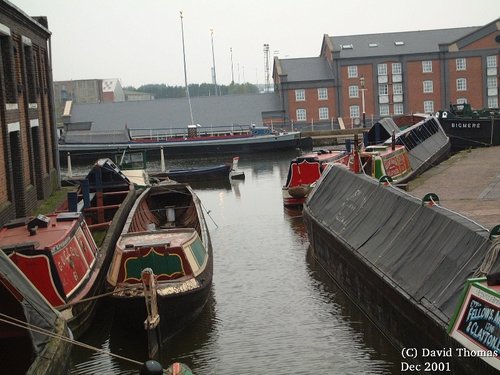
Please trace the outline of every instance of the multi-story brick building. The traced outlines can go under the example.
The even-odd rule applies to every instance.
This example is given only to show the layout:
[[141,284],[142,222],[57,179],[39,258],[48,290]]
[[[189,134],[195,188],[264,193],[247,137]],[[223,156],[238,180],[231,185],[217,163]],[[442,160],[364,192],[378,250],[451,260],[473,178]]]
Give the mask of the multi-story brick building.
[[[387,116],[412,113],[430,113],[448,107],[450,103],[470,103],[473,108],[498,108],[498,66],[500,50],[500,18],[484,26],[436,30],[330,37],[324,34],[319,57],[300,59],[275,59],[273,74],[276,92],[280,95],[287,117],[291,121],[299,124],[334,123],[348,127],[361,125],[365,116],[368,126],[373,119]],[[318,98],[327,93],[324,102]]]
[[57,137],[54,120],[50,47],[50,35],[46,17],[31,18],[14,5],[6,1],[0,1],[0,149],[0,225],[10,219],[29,215],[38,206],[38,201],[47,198],[58,186],[59,167],[57,148]]

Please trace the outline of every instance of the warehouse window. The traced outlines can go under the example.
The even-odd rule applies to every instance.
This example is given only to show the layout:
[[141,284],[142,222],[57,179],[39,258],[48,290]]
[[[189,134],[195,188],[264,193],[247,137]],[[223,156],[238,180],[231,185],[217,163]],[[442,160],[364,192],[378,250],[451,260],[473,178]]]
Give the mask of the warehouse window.
[[306,110],[304,109],[297,109],[296,111],[296,115],[297,121],[306,121],[307,117]]
[[464,78],[458,78],[456,81],[456,90],[459,91],[466,91],[467,89],[467,80]]
[[423,82],[423,92],[426,93],[433,93],[433,81],[431,80],[426,80],[424,81]]
[[303,89],[298,89],[296,90],[295,91],[295,95],[296,101],[305,101],[305,90]]
[[359,118],[360,116],[360,112],[359,107],[358,105],[354,105],[349,107],[350,113],[350,118]]
[[358,77],[358,71],[357,66],[348,66],[348,78],[354,78]]
[[357,98],[359,97],[359,93],[358,86],[356,85],[353,85],[349,86],[349,98]]
[[13,55],[13,49],[12,40],[10,35],[6,35],[0,34],[0,48],[1,52],[0,56],[2,64],[3,69],[1,73],[1,78],[3,81],[5,87],[6,103],[17,103],[17,86],[15,82],[14,76]]
[[426,100],[428,101],[424,101],[424,113],[433,113],[434,111],[434,102],[430,100]]
[[318,100],[327,100],[328,98],[328,93],[327,88],[318,88]]
[[466,59],[464,58],[457,58],[456,61],[456,70],[459,71],[465,71],[466,69]]
[[432,61],[422,61],[422,72],[425,73],[432,73]]
[[329,118],[329,112],[328,107],[320,107],[319,110],[319,119],[322,120],[328,120]]

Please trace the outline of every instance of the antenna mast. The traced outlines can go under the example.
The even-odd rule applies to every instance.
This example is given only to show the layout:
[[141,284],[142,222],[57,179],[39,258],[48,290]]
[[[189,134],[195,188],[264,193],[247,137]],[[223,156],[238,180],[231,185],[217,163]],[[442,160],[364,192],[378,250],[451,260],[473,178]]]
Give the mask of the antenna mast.
[[214,85],[215,91],[215,95],[218,96],[218,90],[216,76],[216,70],[215,59],[214,50],[213,33],[213,29],[210,29],[211,33],[211,38],[212,56],[213,63],[212,74],[212,80]]
[[182,40],[183,54],[184,74],[185,81],[186,93],[188,100],[189,107],[190,113],[191,125],[194,125],[193,113],[192,110],[190,97],[187,78],[186,59],[185,54],[184,33],[183,22],[183,18],[182,11],[180,11],[181,29]]
[[270,84],[269,62],[269,44],[264,44],[264,59],[265,79],[265,92],[269,92]]

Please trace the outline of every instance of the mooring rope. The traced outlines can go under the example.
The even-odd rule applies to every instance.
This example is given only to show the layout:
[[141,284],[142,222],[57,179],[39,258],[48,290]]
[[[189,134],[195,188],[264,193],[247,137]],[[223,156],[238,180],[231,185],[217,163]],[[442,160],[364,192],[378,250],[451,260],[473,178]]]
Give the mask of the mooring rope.
[[89,345],[62,335],[57,334],[43,328],[35,326],[31,324],[4,314],[0,312],[0,321],[14,326],[45,335],[53,338],[57,338],[61,340],[86,349],[93,350],[102,354],[108,355],[115,358],[127,361],[134,364],[141,366],[143,365],[143,363],[111,352],[106,350]]
[[107,296],[127,290],[136,289],[136,287],[123,287],[120,289],[116,289],[112,291],[105,293],[86,298],[81,299],[78,301],[57,306],[56,309],[60,310],[66,308],[71,307],[80,303],[100,299],[98,298],[103,298]]

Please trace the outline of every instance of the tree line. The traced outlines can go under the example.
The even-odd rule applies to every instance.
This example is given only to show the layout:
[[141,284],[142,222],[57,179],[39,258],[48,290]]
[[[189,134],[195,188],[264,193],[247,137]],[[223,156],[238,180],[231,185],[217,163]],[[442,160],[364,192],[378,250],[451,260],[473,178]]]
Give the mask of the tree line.
[[[215,84],[203,83],[201,84],[188,84],[190,97],[205,96],[224,95],[243,94],[258,93],[259,91],[258,87],[250,83],[238,84],[232,83],[229,85],[217,85],[217,94]],[[184,86],[168,86],[165,84],[148,84],[135,88],[130,86],[123,89],[127,90],[153,94],[156,99],[165,98],[178,98],[186,96],[186,90]]]

